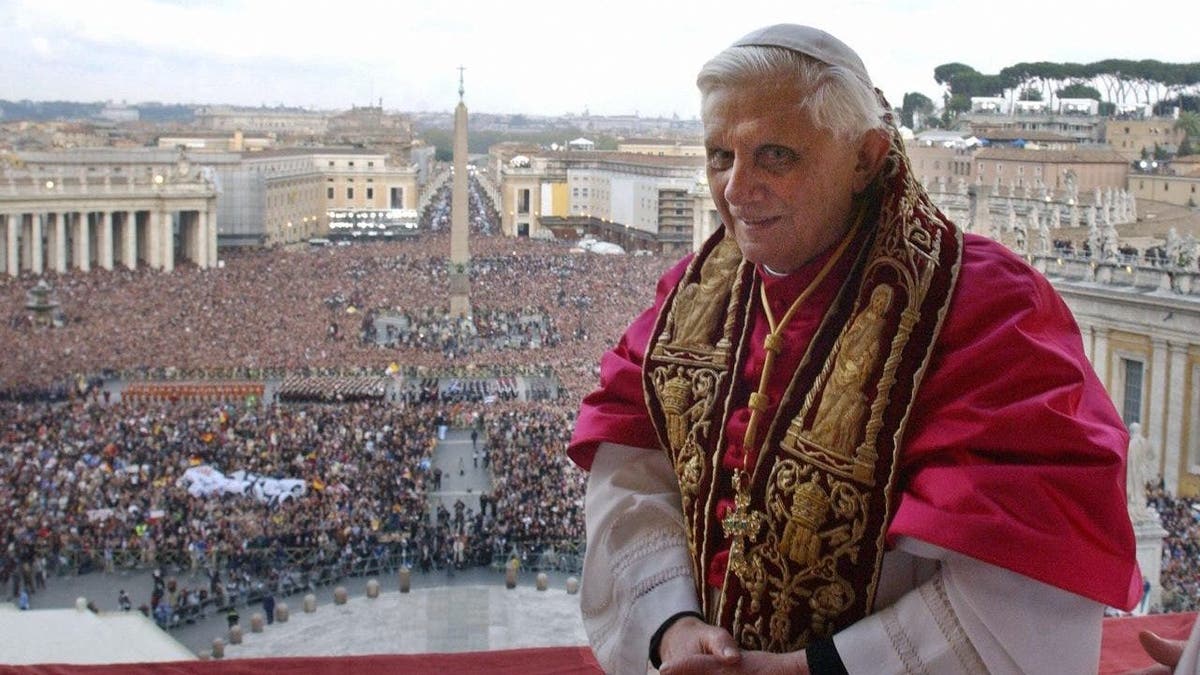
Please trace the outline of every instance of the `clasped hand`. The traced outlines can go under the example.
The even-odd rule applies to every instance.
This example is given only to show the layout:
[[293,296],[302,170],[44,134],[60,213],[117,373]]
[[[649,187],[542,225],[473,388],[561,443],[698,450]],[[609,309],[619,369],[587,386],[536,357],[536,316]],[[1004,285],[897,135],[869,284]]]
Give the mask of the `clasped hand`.
[[773,674],[808,675],[807,662],[803,651],[780,654],[758,651],[740,650],[729,631],[705,623],[697,618],[688,616],[676,621],[664,634],[659,647],[659,654],[662,660],[661,675],[719,674],[724,673],[769,675]]

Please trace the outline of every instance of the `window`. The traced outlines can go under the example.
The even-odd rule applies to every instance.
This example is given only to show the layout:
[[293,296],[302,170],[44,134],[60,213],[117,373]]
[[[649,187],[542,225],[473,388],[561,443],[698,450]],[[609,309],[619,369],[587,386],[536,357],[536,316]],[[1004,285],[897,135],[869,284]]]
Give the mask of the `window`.
[[353,161],[349,161],[348,164],[349,167],[353,167],[355,166],[355,162]]
[[374,188],[369,186],[366,189],[366,199],[371,200],[374,198]]
[[367,164],[368,167],[374,167],[374,162],[372,161],[368,161]]
[[328,187],[327,190],[327,199],[331,199],[330,200],[334,199],[334,187]]
[[1122,406],[1122,418],[1127,427],[1133,424],[1141,422],[1143,379],[1143,362],[1131,359],[1122,359],[1122,365],[1124,373],[1124,382]]
[[346,197],[349,201],[354,199],[354,187],[346,187]]
[[520,189],[517,194],[517,212],[520,214],[528,214],[530,211],[530,205],[531,191],[528,189]]

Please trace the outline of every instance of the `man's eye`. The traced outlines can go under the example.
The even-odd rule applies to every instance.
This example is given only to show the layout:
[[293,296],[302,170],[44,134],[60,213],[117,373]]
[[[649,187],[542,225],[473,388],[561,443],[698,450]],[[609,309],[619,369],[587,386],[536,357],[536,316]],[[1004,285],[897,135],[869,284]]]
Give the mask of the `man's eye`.
[[760,157],[763,162],[768,165],[777,165],[789,163],[795,159],[795,153],[788,148],[777,146],[771,146],[760,150]]
[[709,168],[717,170],[723,170],[729,168],[732,163],[732,153],[725,151],[715,150],[708,153],[708,164]]

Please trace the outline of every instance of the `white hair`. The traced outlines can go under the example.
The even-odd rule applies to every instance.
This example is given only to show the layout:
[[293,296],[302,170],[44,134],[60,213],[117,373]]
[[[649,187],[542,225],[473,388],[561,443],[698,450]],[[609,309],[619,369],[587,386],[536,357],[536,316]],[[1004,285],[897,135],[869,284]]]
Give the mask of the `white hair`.
[[729,47],[706,63],[697,75],[697,85],[701,93],[702,118],[705,114],[710,94],[722,88],[751,85],[757,87],[794,87],[803,94],[798,102],[799,110],[806,112],[817,127],[825,129],[845,140],[856,139],[869,130],[887,128],[885,117],[888,113],[869,82],[849,68],[828,64],[798,52],[780,47],[751,45]]

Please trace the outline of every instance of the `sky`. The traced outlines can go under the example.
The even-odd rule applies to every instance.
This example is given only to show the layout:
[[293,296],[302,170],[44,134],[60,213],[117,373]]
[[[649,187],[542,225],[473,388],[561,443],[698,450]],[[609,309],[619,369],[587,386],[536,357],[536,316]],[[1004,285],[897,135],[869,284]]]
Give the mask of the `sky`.
[[774,23],[806,23],[830,32],[858,51],[877,85],[896,107],[910,90],[940,101],[942,90],[932,77],[935,66],[959,61],[989,74],[1021,61],[1069,61],[1085,63],[1107,58],[1154,59],[1173,62],[1200,61],[1192,31],[1199,12],[1193,0],[1165,0],[1144,6],[1132,2],[1007,0],[972,3],[961,0],[830,0],[823,2],[747,0],[661,2],[654,0],[604,0],[583,4],[568,0],[462,0],[450,2],[395,0],[207,0],[0,0],[0,98],[13,99],[291,106],[335,111],[382,102],[385,109],[406,112],[449,111],[457,104],[459,67],[464,67],[465,101],[472,112],[548,115],[577,114],[697,117],[700,110],[694,75],[707,59],[749,31]]

